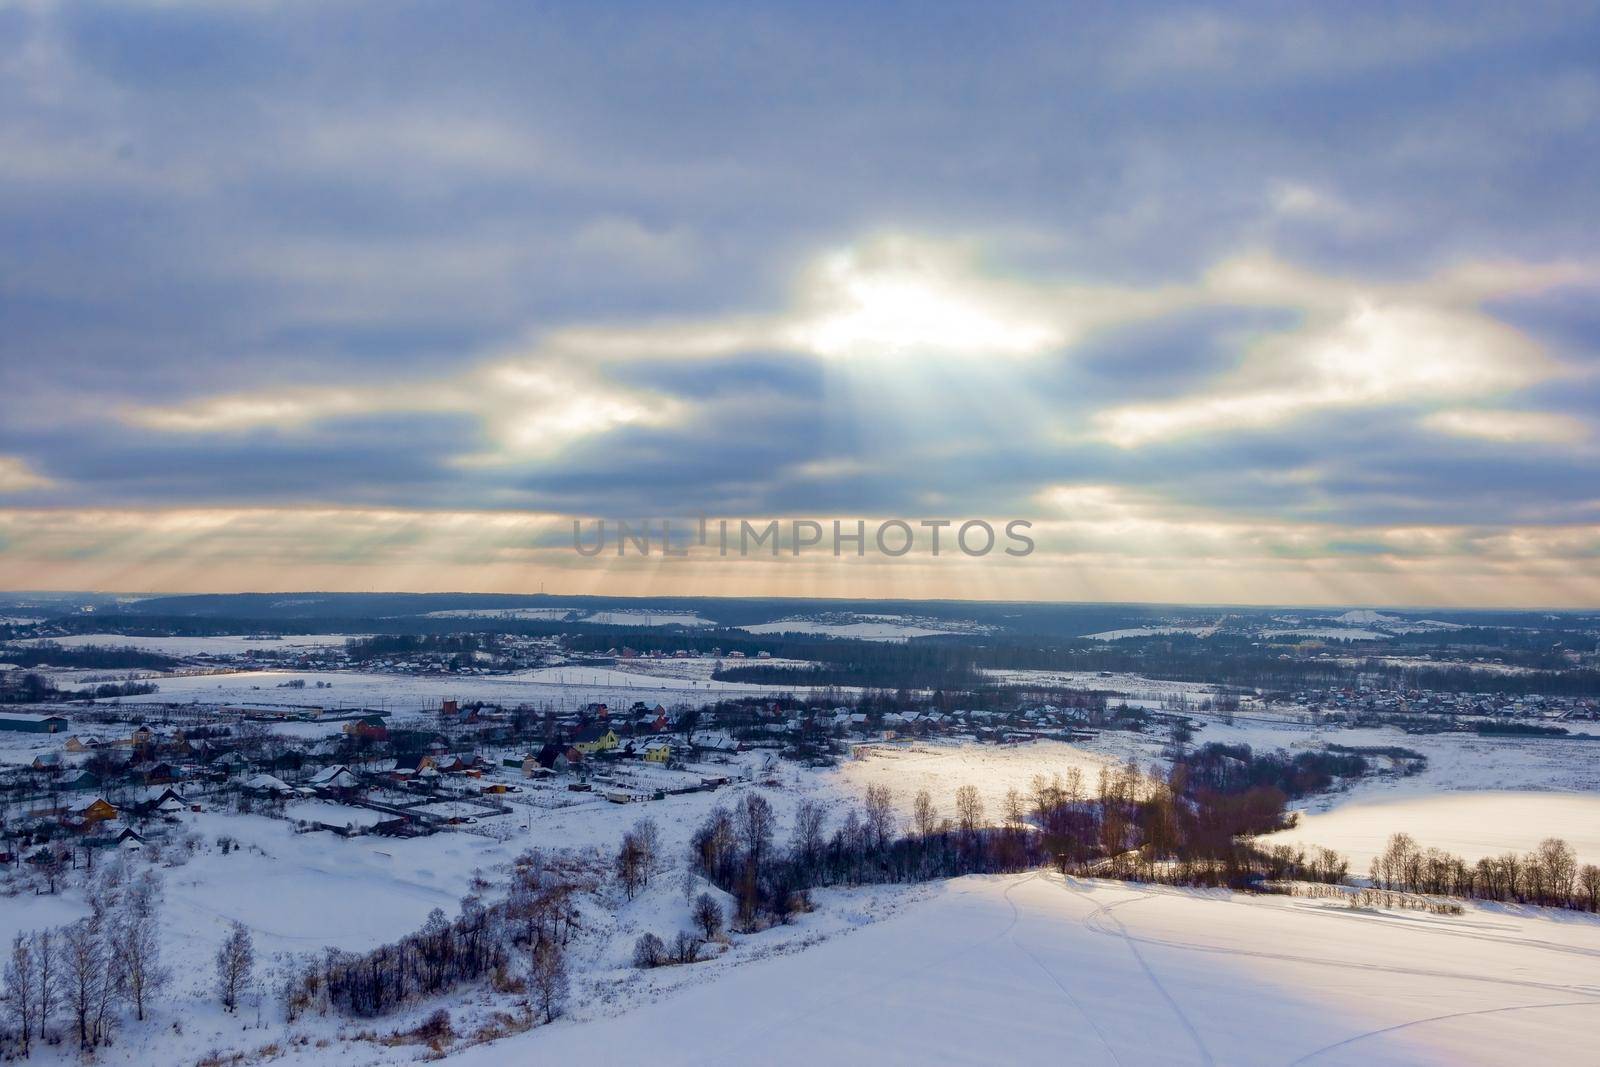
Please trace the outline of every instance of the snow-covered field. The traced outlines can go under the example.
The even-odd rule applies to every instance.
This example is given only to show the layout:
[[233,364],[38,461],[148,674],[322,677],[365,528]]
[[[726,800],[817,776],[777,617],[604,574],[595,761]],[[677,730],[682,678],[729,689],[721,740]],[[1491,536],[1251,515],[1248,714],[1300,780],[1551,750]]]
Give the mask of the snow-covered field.
[[[158,678],[158,693],[122,698],[126,703],[269,703],[328,708],[365,707],[402,711],[436,709],[441,699],[569,708],[594,701],[627,707],[633,701],[700,704],[727,695],[756,695],[789,691],[784,687],[746,683],[710,681],[708,668],[703,677],[664,677],[630,669],[582,667],[552,667],[506,675],[482,676],[438,676],[355,672],[261,671]],[[304,688],[285,688],[284,683],[303,680]]]
[[979,631],[983,628],[972,623],[895,615],[838,613],[816,616],[795,616],[766,623],[738,627],[751,634],[770,634],[793,633],[882,641],[898,641],[912,638]]
[[1107,692],[1137,700],[1156,701],[1169,697],[1183,697],[1193,701],[1215,694],[1220,687],[1209,683],[1151,679],[1141,675],[1123,672],[1061,671],[1022,669],[986,669],[982,673],[999,684],[1011,686],[1031,686],[1043,689],[1075,689]]
[[329,647],[343,647],[346,642],[358,635],[327,634],[289,635],[278,638],[267,638],[243,636],[138,636],[109,633],[65,635],[51,638],[30,639],[19,643],[26,644],[54,643],[65,648],[92,646],[127,648],[176,656],[235,656],[254,651],[265,652],[302,653]]
[[1015,788],[1026,803],[1035,777],[1066,776],[1071,768],[1078,768],[1085,790],[1094,789],[1101,768],[1117,764],[1117,760],[1063,742],[1039,741],[1023,745],[1005,746],[962,744],[869,745],[856,748],[856,757],[842,762],[838,768],[825,773],[839,791],[852,796],[863,796],[869,784],[887,786],[901,813],[910,813],[917,792],[928,791],[940,816],[954,818],[954,792],[965,784],[977,787],[990,820],[1001,820],[1008,791]]
[[693,613],[677,612],[652,612],[645,610],[616,610],[612,611],[596,611],[583,615],[579,621],[592,624],[626,626],[668,626],[675,625],[689,627],[714,626],[714,622]]
[[[1210,720],[1195,737],[1195,743],[1249,744],[1258,749],[1309,749],[1331,743],[1352,747],[1403,747],[1423,754],[1429,760],[1425,771],[1407,777],[1389,776],[1363,779],[1349,790],[1316,795],[1300,806],[1307,810],[1320,811],[1356,801],[1413,798],[1464,791],[1546,791],[1560,793],[1587,792],[1600,794],[1600,742],[1573,738],[1484,737],[1475,734],[1451,733],[1414,735],[1392,728],[1349,729],[1284,722],[1272,723],[1241,718],[1232,725]],[[1384,757],[1373,757],[1381,766]]]
[[1421,846],[1442,848],[1471,862],[1483,857],[1530,850],[1544,837],[1562,837],[1575,848],[1580,863],[1600,863],[1600,793],[1516,792],[1453,792],[1342,804],[1326,812],[1304,816],[1294,829],[1270,836],[1263,841],[1319,845],[1337,850],[1351,859],[1353,873],[1363,874],[1394,832],[1408,832]]
[[1350,627],[1313,627],[1270,628],[1261,631],[1261,637],[1279,637],[1290,636],[1342,640],[1383,640],[1392,639],[1393,634],[1370,629]]
[[602,611],[591,611],[557,608],[513,608],[494,610],[454,609],[426,613],[425,618],[484,618],[559,621],[565,620],[601,625],[630,626],[678,626],[691,627],[714,626],[715,622],[691,612],[666,610],[657,612],[646,609],[625,609]]
[[1110,641],[1128,638],[1145,637],[1184,633],[1205,637],[1215,633],[1216,626],[1157,626],[1122,629],[1084,635],[1088,639]]
[[654,1003],[584,1023],[560,1023],[450,1058],[465,1067],[514,1061],[678,1064],[1021,1063],[1274,1065],[1564,1063],[1593,1062],[1592,1034],[1600,1018],[1600,989],[1593,963],[1600,954],[1600,924],[1587,917],[1552,918],[1477,907],[1455,917],[1352,911],[1341,904],[1081,882],[1040,875],[957,879],[894,915],[800,953],[756,961]]
[[[419,926],[434,906],[453,914],[474,870],[510,858],[505,847],[469,834],[444,834],[407,840],[367,837],[344,840],[325,832],[295,834],[290,823],[258,816],[218,814],[186,816],[184,822],[210,841],[226,834],[245,846],[224,856],[217,850],[203,852],[184,866],[167,872],[167,902],[179,924],[213,951],[231,921],[241,921],[256,934],[258,951],[317,951],[325,944],[351,950],[371,949]],[[313,805],[374,816],[374,811],[331,805]],[[198,965],[209,966],[209,956],[201,956]]]

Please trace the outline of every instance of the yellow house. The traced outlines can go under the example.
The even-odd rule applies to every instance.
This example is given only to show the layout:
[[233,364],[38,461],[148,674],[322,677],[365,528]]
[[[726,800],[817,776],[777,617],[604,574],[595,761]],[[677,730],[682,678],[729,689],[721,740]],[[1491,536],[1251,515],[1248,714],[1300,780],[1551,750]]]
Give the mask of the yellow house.
[[592,728],[580,734],[573,742],[573,747],[586,756],[615,749],[620,743],[619,739],[613,730],[609,728],[602,730],[598,728]]
[[667,741],[656,740],[646,745],[644,749],[644,759],[650,762],[662,764],[668,763],[671,757],[671,746]]
[[81,822],[85,826],[117,818],[117,809],[102,798],[97,797],[92,799],[80,802],[68,808],[68,814]]

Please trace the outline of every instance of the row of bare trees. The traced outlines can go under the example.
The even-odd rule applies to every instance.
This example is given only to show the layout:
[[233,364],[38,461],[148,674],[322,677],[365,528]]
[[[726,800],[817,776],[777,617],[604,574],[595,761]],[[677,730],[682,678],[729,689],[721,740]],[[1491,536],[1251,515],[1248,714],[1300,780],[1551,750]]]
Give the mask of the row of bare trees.
[[1440,849],[1422,846],[1406,833],[1392,834],[1383,853],[1373,858],[1370,870],[1372,885],[1385,889],[1595,911],[1600,911],[1600,867],[1592,864],[1579,865],[1574,849],[1563,838],[1546,838],[1531,852],[1520,855],[1513,852],[1479,859],[1475,864]]
[[[1257,848],[1248,838],[1288,826],[1284,785],[1298,786],[1313,765],[1303,760],[1220,747],[1201,751],[1193,762],[1180,760],[1167,773],[1143,772],[1133,763],[1101,768],[1093,782],[1075,765],[1052,777],[1036,776],[1027,794],[1013,788],[1004,795],[999,812],[987,812],[983,795],[970,783],[955,790],[951,814],[943,815],[925,790],[914,798],[908,822],[902,820],[886,785],[869,785],[862,806],[851,809],[829,833],[821,806],[802,800],[786,847],[775,843],[775,820],[770,803],[758,792],[747,793],[735,807],[714,807],[692,838],[691,869],[735,897],[734,925],[749,930],[771,921],[785,921],[808,906],[808,890],[829,884],[915,881],[977,873],[1000,873],[1051,864],[1065,872],[1167,881],[1179,884],[1249,886],[1268,879],[1343,880],[1348,868],[1342,857],[1323,849]],[[1336,771],[1360,774],[1361,760],[1351,760]]]

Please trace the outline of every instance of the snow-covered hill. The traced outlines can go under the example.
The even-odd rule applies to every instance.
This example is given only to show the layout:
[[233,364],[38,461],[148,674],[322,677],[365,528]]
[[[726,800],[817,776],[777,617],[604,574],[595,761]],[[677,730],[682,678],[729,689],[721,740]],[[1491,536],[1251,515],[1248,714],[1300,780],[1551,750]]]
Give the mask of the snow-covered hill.
[[563,1022],[447,1059],[464,1067],[516,1062],[695,1064],[1013,1063],[1265,1065],[1566,1063],[1593,1062],[1592,1032],[1600,1018],[1599,921],[1564,914],[1561,921],[1473,907],[1461,916],[1360,912],[1337,903],[1072,881],[1038,874],[957,880],[892,917],[798,954],[754,962],[665,999],[590,1022]]

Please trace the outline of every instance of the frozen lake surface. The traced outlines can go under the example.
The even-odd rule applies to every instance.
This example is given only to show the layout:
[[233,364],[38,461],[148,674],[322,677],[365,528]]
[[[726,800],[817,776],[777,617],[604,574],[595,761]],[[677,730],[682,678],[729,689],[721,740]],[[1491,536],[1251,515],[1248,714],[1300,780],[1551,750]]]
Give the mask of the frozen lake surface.
[[1577,852],[1580,862],[1600,864],[1600,794],[1584,793],[1515,791],[1476,791],[1410,795],[1394,799],[1354,801],[1317,814],[1303,815],[1296,828],[1262,839],[1267,842],[1288,842],[1329,847],[1350,857],[1353,873],[1364,874],[1373,856],[1383,850],[1390,834],[1407,832],[1424,847],[1439,847],[1471,861],[1509,851],[1528,852],[1546,837],[1563,837]]

